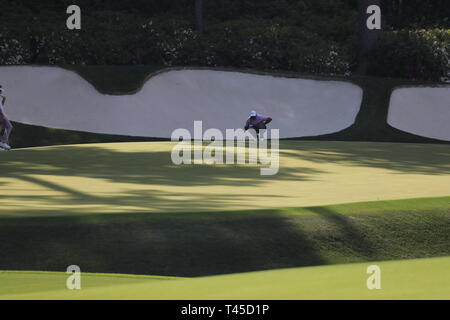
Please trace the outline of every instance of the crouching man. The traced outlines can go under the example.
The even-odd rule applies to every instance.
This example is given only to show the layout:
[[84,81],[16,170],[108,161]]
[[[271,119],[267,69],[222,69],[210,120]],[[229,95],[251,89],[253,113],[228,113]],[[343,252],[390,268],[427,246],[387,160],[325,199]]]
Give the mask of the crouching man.
[[263,116],[262,115],[258,115],[256,111],[251,111],[250,116],[247,121],[244,130],[253,129],[255,130],[258,136],[259,136],[259,134],[260,130],[265,129],[263,130],[267,129],[267,124],[269,124],[272,120],[272,118]]

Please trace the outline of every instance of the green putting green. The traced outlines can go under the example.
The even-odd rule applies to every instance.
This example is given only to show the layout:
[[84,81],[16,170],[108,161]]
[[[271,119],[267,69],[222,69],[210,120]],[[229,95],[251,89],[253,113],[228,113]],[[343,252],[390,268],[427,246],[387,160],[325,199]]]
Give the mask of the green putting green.
[[[166,300],[175,299],[281,299],[450,299],[450,257],[439,258],[327,266],[277,270],[190,279],[172,279],[132,276],[99,275],[91,274],[81,275],[81,290],[66,290],[67,273],[0,272],[0,299],[162,299]],[[380,266],[381,289],[368,290],[367,280],[371,274],[367,274],[367,268],[372,265]]]
[[63,215],[128,212],[192,212],[222,210],[271,209],[283,207],[301,207],[353,202],[373,201],[425,197],[449,196],[450,179],[450,150],[447,145],[348,142],[312,142],[282,141],[280,145],[280,172],[273,176],[260,176],[261,165],[173,165],[170,155],[175,143],[166,142],[99,144],[21,149],[2,154],[0,163],[2,194],[0,198],[0,216],[43,216],[46,212]]

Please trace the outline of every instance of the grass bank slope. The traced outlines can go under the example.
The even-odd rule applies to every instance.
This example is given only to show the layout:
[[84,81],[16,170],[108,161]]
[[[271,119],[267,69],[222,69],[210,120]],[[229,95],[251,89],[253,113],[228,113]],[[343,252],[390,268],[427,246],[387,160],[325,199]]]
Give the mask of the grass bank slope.
[[1,270],[32,270],[61,271],[76,263],[86,272],[119,273],[176,276],[203,276],[285,268],[374,261],[450,256],[450,197],[426,199],[412,199],[314,207],[265,210],[251,210],[239,212],[148,213],[96,214],[88,215],[0,218],[0,234]]

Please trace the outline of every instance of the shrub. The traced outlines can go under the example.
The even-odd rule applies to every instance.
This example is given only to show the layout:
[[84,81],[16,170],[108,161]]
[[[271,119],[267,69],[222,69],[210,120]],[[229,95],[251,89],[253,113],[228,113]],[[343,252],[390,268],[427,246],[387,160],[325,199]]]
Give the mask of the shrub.
[[14,65],[23,64],[30,60],[30,53],[28,49],[21,40],[9,35],[7,31],[0,32],[0,64],[9,65]]
[[373,75],[382,76],[437,81],[442,80],[442,78],[448,76],[450,69],[449,63],[450,55],[450,30],[435,30],[395,31],[385,33],[377,45],[369,54],[369,73]]
[[[47,19],[30,15],[28,19],[23,19],[14,24],[8,22],[2,27],[0,20],[0,64],[60,64],[103,65],[107,64],[124,65],[143,64],[173,66],[214,66],[294,71],[306,73],[327,74],[344,74],[349,72],[350,62],[348,44],[343,41],[336,42],[310,29],[265,19],[250,18],[217,23],[208,27],[206,33],[198,34],[193,28],[192,22],[175,16],[148,18],[136,14],[111,11],[95,11],[83,17],[82,30],[66,30],[64,16],[48,13],[44,15]],[[27,20],[33,20],[32,28],[26,24]],[[8,26],[14,26],[14,30],[6,31]],[[12,34],[21,35],[17,39]]]
[[218,25],[211,29],[202,46],[207,57],[207,65],[228,66],[261,69],[272,69],[294,71],[309,73],[334,74],[343,74],[349,72],[349,58],[344,47],[339,44],[321,39],[318,35],[304,31],[300,27],[285,26],[275,23],[262,20],[239,20]]

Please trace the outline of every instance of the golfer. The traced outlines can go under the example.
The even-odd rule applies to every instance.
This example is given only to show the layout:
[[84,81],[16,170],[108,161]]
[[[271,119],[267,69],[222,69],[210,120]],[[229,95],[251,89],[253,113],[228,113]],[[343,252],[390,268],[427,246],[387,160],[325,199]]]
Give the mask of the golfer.
[[272,118],[263,116],[262,115],[258,115],[256,111],[251,111],[250,116],[247,121],[245,126],[245,130],[251,129],[249,128],[255,129],[256,132],[259,136],[259,130],[268,128],[265,126],[270,123],[272,120]]
[[9,137],[13,128],[12,124],[11,123],[7,117],[4,112],[4,107],[6,100],[5,93],[4,95],[4,90],[0,84],[0,133],[4,130],[3,136],[1,137],[0,142],[0,148],[4,149],[5,150],[10,150],[11,148],[8,143],[9,141]]

